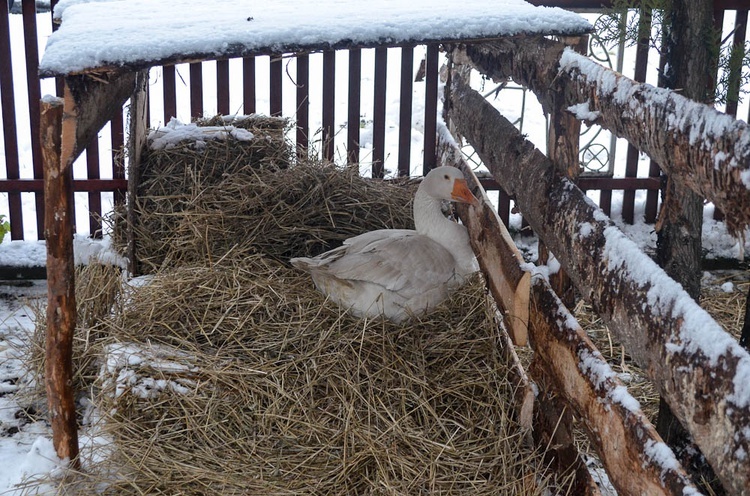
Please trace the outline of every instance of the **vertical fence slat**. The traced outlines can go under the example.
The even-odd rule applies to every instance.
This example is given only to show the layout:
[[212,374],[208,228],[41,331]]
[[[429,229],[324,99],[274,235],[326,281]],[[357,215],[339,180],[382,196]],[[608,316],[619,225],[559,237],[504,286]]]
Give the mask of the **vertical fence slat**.
[[[40,124],[40,116],[41,108],[40,104],[41,94],[40,81],[38,75],[39,52],[38,47],[38,36],[36,24],[36,2],[24,1],[22,5],[22,9],[24,32],[24,42],[26,57],[26,73],[28,102],[30,122],[30,138],[32,155],[33,175],[34,179],[43,179],[44,174],[41,145]],[[40,192],[34,193],[36,210],[36,217],[37,239],[44,239],[44,195]]]
[[[102,238],[102,228],[101,219],[102,211],[101,192],[97,191],[88,191],[89,215],[89,227],[91,237],[98,238]],[[98,135],[95,135],[86,149],[87,178],[92,179],[100,179],[100,174],[99,147],[98,142]]]
[[[651,10],[647,8],[641,8],[639,11],[639,32],[644,34],[638,41],[636,51],[634,80],[640,82],[645,82],[647,69],[649,46],[649,38],[651,30]],[[625,190],[623,195],[622,216],[625,223],[630,224],[634,224],[635,190]],[[630,143],[627,149],[625,177],[637,177],[638,167],[639,150]]]
[[219,114],[224,115],[230,115],[230,110],[229,67],[229,60],[217,60],[217,109]]
[[498,191],[498,202],[497,209],[498,215],[503,223],[505,224],[506,228],[509,227],[510,213],[510,198],[504,190],[501,187]]
[[271,116],[282,116],[282,90],[283,60],[281,54],[277,55],[271,56],[270,63],[270,112]]
[[[436,166],[437,162],[436,144],[437,142],[437,114],[439,58],[439,49],[437,44],[431,44],[427,46],[425,65],[425,104],[424,127],[424,151],[423,174],[425,175]],[[503,220],[507,225],[507,220]]]
[[[19,156],[15,109],[14,83],[12,73],[8,0],[0,0],[0,65],[0,101],[2,102],[3,134],[5,149],[5,155],[6,171],[8,179],[19,179]],[[23,223],[21,199],[21,194],[12,192],[8,194],[9,208],[9,220],[11,224],[11,239],[16,240],[23,239]]]
[[[116,112],[111,121],[111,147],[113,170],[113,179],[125,179],[125,171],[123,151],[124,151],[124,134],[123,111],[121,109]],[[124,191],[116,191],[114,194],[114,203],[119,206],[125,204],[126,194]]]
[[255,62],[255,57],[243,57],[243,113],[247,115],[256,113],[256,94],[255,87],[256,79],[255,75],[256,71]]
[[[659,190],[649,189],[646,194],[645,213],[645,222],[651,224],[655,224],[658,214],[658,202],[661,191]],[[661,177],[661,169],[657,162],[650,160],[649,171],[649,177],[653,177],[657,178]],[[662,50],[659,60],[659,74],[663,74],[666,66],[666,50]],[[659,77],[659,82],[662,80]]]
[[401,50],[401,70],[399,124],[398,163],[398,176],[408,176],[410,172],[411,136],[412,120],[413,80],[414,76],[413,71],[413,60],[414,46],[404,46]]
[[373,151],[372,176],[376,178],[384,178],[385,142],[386,91],[387,73],[387,47],[379,47],[375,49],[374,85],[373,134]]
[[347,155],[347,161],[350,165],[359,163],[360,123],[361,91],[361,49],[351,49],[349,52],[349,71],[348,94]]
[[305,54],[297,56],[296,83],[296,140],[298,157],[306,157],[309,144],[309,56]]
[[202,116],[204,107],[203,102],[202,63],[198,62],[189,64],[190,84],[190,98],[191,118],[194,120]]
[[163,66],[163,79],[162,84],[163,88],[164,110],[164,124],[166,125],[171,119],[177,115],[176,86],[176,67],[173,65]]
[[323,81],[322,110],[322,142],[323,158],[327,160],[333,160],[334,156],[335,98],[335,51],[329,50],[323,52]]

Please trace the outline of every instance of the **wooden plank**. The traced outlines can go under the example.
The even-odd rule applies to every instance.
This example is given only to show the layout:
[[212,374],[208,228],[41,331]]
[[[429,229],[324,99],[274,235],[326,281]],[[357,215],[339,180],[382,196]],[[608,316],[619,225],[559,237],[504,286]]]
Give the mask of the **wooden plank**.
[[[544,368],[544,375],[550,379],[552,390],[557,392],[557,401],[562,400],[581,422],[609,477],[619,494],[677,495],[697,493],[697,489],[642,411],[637,401],[632,397],[561,300],[557,296],[543,275],[538,273],[532,278],[531,301],[532,310],[529,326],[530,338],[537,366]],[[663,455],[664,459],[653,455],[658,452]],[[572,494],[583,494],[580,490]]]
[[[126,191],[128,184],[127,179],[123,178],[117,178],[113,179],[73,179],[73,190],[78,192]],[[42,193],[44,189],[44,179],[17,179],[15,180],[4,180],[0,181],[0,192],[25,192]]]
[[399,118],[398,161],[398,176],[410,176],[411,150],[412,113],[413,91],[413,62],[414,46],[403,46],[401,50]]
[[523,258],[507,230],[495,211],[487,195],[470,167],[463,159],[459,150],[448,136],[448,129],[443,129],[438,138],[438,156],[439,164],[457,167],[462,170],[469,186],[481,203],[481,208],[471,209],[464,205],[456,205],[460,216],[469,231],[472,244],[489,289],[502,313],[511,335],[513,343],[518,346],[526,346],[528,339],[529,299],[530,273],[522,268],[525,264]]
[[[743,178],[750,176],[750,147],[745,145],[750,129],[747,123],[731,118],[707,105],[686,99],[675,92],[635,82],[582,56],[570,52],[566,57],[567,64],[561,72],[559,63],[564,45],[541,38],[514,38],[501,41],[470,45],[455,52],[456,56],[474,65],[489,78],[511,78],[533,90],[545,109],[551,106],[547,89],[562,79],[567,79],[569,105],[588,102],[589,110],[598,113],[595,123],[626,139],[658,163],[664,172],[697,194],[714,203],[725,213],[729,232],[738,236],[750,223],[750,193]],[[712,147],[704,146],[702,137],[712,133]],[[650,102],[633,111],[630,106],[633,102]],[[588,78],[580,67],[590,69],[596,76]],[[619,98],[615,91],[627,91],[628,98]],[[720,133],[712,131],[725,124]]]
[[385,144],[386,97],[387,79],[387,57],[388,53],[387,48],[383,47],[375,48],[374,87],[373,132],[373,148],[372,177],[377,178],[384,178]]
[[270,75],[269,81],[270,85],[269,91],[270,99],[270,115],[276,117],[281,116],[282,112],[282,89],[283,61],[281,55],[270,57],[270,65],[269,69]]
[[[20,171],[15,110],[14,84],[11,63],[11,53],[9,19],[7,0],[3,0],[0,10],[0,101],[2,109],[3,133],[5,152],[5,163],[7,178],[17,180],[20,176]],[[11,193],[8,198],[9,208],[9,220],[11,224],[11,239],[16,240],[23,239],[23,214],[20,194]]]
[[297,56],[296,107],[296,143],[298,156],[302,157],[306,157],[308,153],[309,142],[309,57],[306,53]]
[[47,251],[47,279],[48,297],[46,315],[45,381],[54,446],[59,458],[70,460],[70,466],[76,470],[80,469],[79,454],[72,357],[74,332],[76,323],[75,276],[73,249],[73,217],[70,213],[73,202],[72,181],[72,160],[65,159],[72,154],[64,151],[65,141],[61,139],[63,128],[63,102],[58,99],[44,101],[41,106],[41,127],[45,172],[45,235]]
[[254,114],[256,111],[256,69],[255,56],[243,57],[243,112],[247,115]]
[[230,115],[230,87],[229,82],[230,78],[229,69],[229,60],[218,60],[216,65],[217,75],[217,110],[220,115]]
[[191,118],[194,120],[203,116],[204,108],[203,99],[202,62],[194,62],[189,64],[189,82],[190,104]]
[[66,77],[65,104],[63,126],[63,158],[72,163],[97,134],[107,121],[117,110],[121,108],[132,92],[135,82],[135,75],[131,73],[125,73],[121,75],[114,75],[108,80],[91,78],[87,76],[74,76]]
[[[101,193],[97,191],[89,191],[88,196],[89,231],[92,238],[102,239],[102,208]],[[86,151],[87,177],[95,180],[100,178],[100,170],[99,153],[98,138],[96,135],[87,148]]]
[[332,50],[323,51],[323,87],[322,104],[323,108],[322,121],[322,143],[323,159],[333,161],[334,157],[334,138],[335,116],[335,56],[336,52]]
[[164,105],[163,124],[165,125],[170,122],[171,119],[177,115],[176,86],[176,67],[173,65],[163,66],[163,80],[162,82],[164,98]]
[[[40,107],[41,91],[38,70],[39,57],[38,46],[38,38],[36,24],[36,2],[22,2],[27,88],[30,123],[33,172],[33,178],[43,180],[44,170],[41,146],[40,117],[41,113]],[[44,238],[44,195],[35,193],[36,219],[36,226],[39,240]]]
[[[121,108],[115,112],[111,122],[111,143],[113,170],[113,180],[118,181],[122,181],[122,186],[111,188],[115,190],[114,199],[115,205],[122,205],[125,203],[127,187],[127,182],[125,178],[124,153],[124,133],[123,112]],[[77,188],[75,180],[74,181],[74,191]]]
[[360,152],[360,127],[361,85],[361,49],[353,49],[349,51],[348,105],[347,128],[347,164],[358,164]]
[[[639,19],[638,30],[642,35],[638,40],[636,51],[635,67],[633,80],[640,82],[645,82],[649,51],[651,28],[651,9],[647,7],[641,7],[639,11]],[[634,223],[635,201],[635,190],[625,190],[623,194],[622,217],[624,222],[631,225]],[[625,177],[636,177],[638,172],[639,151],[634,145],[628,144],[626,155],[626,162]]]
[[[450,117],[461,135],[469,141],[495,178],[514,199],[534,230],[553,252],[585,298],[652,381],[680,421],[689,431],[727,490],[740,494],[750,488],[750,473],[741,454],[750,452],[750,406],[744,391],[750,355],[730,336],[647,256],[641,252],[589,201],[578,187],[555,171],[547,158],[528,141],[479,94],[454,75],[449,94]],[[695,322],[701,322],[700,333],[695,328]]]
[[425,60],[425,103],[424,126],[424,150],[423,175],[426,175],[431,169],[436,167],[437,159],[437,114],[438,102],[439,46],[436,44],[427,45]]
[[128,223],[127,242],[127,250],[129,261],[129,269],[131,274],[138,274],[138,268],[136,255],[135,223],[137,218],[134,207],[137,201],[137,191],[139,183],[139,174],[141,158],[146,146],[148,126],[146,109],[148,102],[148,71],[142,71],[135,74],[135,81],[131,97],[131,112],[128,147],[129,160],[128,165],[128,202],[127,219]]

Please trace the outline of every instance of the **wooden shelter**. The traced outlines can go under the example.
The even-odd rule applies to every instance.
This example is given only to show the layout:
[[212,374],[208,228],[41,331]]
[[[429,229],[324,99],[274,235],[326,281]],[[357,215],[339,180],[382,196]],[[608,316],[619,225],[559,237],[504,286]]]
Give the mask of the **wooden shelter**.
[[[600,316],[612,326],[691,433],[730,494],[750,493],[746,456],[750,451],[750,399],[746,391],[750,358],[710,317],[682,298],[681,289],[643,254],[629,249],[605,214],[592,205],[570,179],[577,167],[579,119],[567,109],[587,102],[596,120],[663,162],[680,178],[732,216],[729,225],[739,229],[750,223],[750,198],[745,181],[750,165],[747,126],[731,120],[714,135],[707,130],[699,141],[689,123],[666,134],[662,123],[679,122],[686,115],[703,115],[720,120],[708,106],[686,102],[675,106],[675,94],[665,91],[633,113],[611,89],[612,82],[643,103],[654,90],[594,66],[564,46],[576,46],[591,27],[573,12],[532,6],[520,0],[501,0],[488,9],[486,2],[416,1],[403,11],[396,0],[364,3],[315,2],[314,20],[307,2],[296,0],[276,1],[272,9],[262,2],[243,0],[220,2],[122,0],[91,2],[62,0],[58,7],[63,23],[50,40],[39,70],[43,76],[63,76],[66,86],[63,101],[42,100],[49,297],[46,377],[58,455],[76,460],[77,450],[73,398],[69,380],[75,311],[72,247],[72,163],[94,134],[130,97],[129,182],[136,184],[140,154],[146,141],[145,112],[148,67],[164,64],[255,55],[312,52],[341,47],[374,47],[428,44],[427,94],[437,99],[438,47],[446,49],[453,66],[446,73],[446,121],[475,147],[498,183],[516,200],[526,218]],[[462,213],[488,285],[504,314],[508,332],[503,346],[516,374],[518,415],[534,428],[537,443],[550,447],[555,467],[576,470],[576,495],[599,493],[571,441],[571,413],[581,419],[616,488],[623,494],[692,494],[694,485],[552,288],[559,281],[525,264],[485,196],[483,208]],[[513,78],[534,90],[553,119],[550,155],[546,158],[464,82],[469,66],[494,79]],[[484,194],[477,178],[463,160],[446,125],[425,130],[437,143],[437,162],[461,167],[479,195]],[[536,354],[530,378],[518,363],[513,344],[525,345],[528,337]],[[653,139],[643,142],[628,133],[631,128],[649,126]],[[190,32],[206,24],[206,15],[217,22],[210,34]],[[690,334],[698,318],[706,336]],[[678,160],[673,150],[688,153],[695,161]],[[707,340],[723,344],[723,349],[702,347]],[[548,35],[556,35],[564,43],[549,41]]]

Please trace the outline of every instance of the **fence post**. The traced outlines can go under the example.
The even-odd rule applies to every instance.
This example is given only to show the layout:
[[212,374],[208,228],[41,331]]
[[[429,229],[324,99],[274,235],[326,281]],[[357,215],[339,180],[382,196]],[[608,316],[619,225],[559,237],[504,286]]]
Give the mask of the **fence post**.
[[73,339],[76,322],[75,282],[73,250],[73,225],[72,206],[73,202],[72,173],[72,161],[62,159],[62,131],[63,99],[48,99],[41,103],[41,127],[45,176],[45,235],[47,247],[47,282],[48,290],[45,379],[54,445],[57,455],[62,459],[68,459],[74,469],[79,469],[78,450],[78,440],[73,383],[73,368],[72,361]]

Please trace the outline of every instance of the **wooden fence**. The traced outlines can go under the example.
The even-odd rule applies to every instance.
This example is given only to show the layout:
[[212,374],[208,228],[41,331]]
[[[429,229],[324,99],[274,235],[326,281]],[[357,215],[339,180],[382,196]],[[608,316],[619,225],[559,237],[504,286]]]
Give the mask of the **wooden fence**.
[[[270,59],[270,76],[268,89],[259,87],[257,81],[256,58],[243,58],[240,74],[230,74],[230,62],[224,59],[216,62],[215,93],[204,88],[204,63],[189,63],[189,102],[178,102],[179,70],[173,65],[163,67],[160,84],[164,103],[163,114],[148,116],[152,124],[169,122],[187,104],[192,118],[202,116],[207,107],[216,108],[219,113],[230,114],[239,110],[230,106],[230,95],[234,102],[237,96],[230,94],[230,79],[242,78],[242,113],[254,113],[257,109],[258,93],[268,90],[271,115],[282,115],[283,100],[282,79],[288,76],[296,82],[295,115],[287,115],[295,120],[297,127],[294,137],[301,152],[309,149],[315,130],[309,129],[311,120],[323,122],[317,147],[324,158],[335,159],[334,136],[337,132],[333,101],[347,100],[345,157],[351,164],[359,161],[362,60],[362,50],[354,49],[323,52],[322,94],[311,94],[310,54],[289,54],[296,57],[296,74],[286,74],[286,60],[279,58]],[[23,20],[23,40],[10,39],[8,0],[0,0],[0,87],[5,153],[0,192],[7,194],[12,240],[24,239],[24,223],[36,223],[37,238],[42,239],[44,211],[39,120],[40,81],[38,76],[39,46],[35,0],[20,1]],[[386,94],[400,94],[396,172],[401,175],[409,174],[410,168],[414,74],[419,64],[415,59],[415,46],[374,49],[374,63],[372,123],[372,176],[383,177],[386,158]],[[114,192],[114,203],[123,203],[127,184],[122,154],[124,139],[124,112],[119,110],[112,117],[109,136],[92,140],[86,151],[85,178],[75,178],[74,191],[86,193],[88,202],[78,204],[89,209],[89,232],[101,236],[102,192]],[[583,190],[599,190],[600,205],[607,214],[611,211],[613,191],[624,191],[622,214],[624,222],[634,223],[636,190],[646,190],[645,222],[652,223],[656,220],[660,182],[658,165],[652,164],[647,176],[638,176],[638,151],[629,146],[624,177],[581,177],[577,183]],[[439,45],[430,45],[424,48],[424,168],[428,169],[435,165],[435,137],[439,60]],[[737,9],[735,24],[731,36],[735,44],[744,45],[747,29],[748,9],[746,3],[736,0],[716,0],[717,26],[722,24],[725,11]],[[28,92],[27,102],[18,101],[14,94],[14,80],[23,76],[13,73],[11,46],[23,42],[26,56],[25,70]],[[531,1],[535,4],[553,5],[576,9],[600,9],[609,2],[578,0]],[[387,87],[388,57],[394,50],[400,50],[399,88]],[[511,203],[497,183],[490,179],[484,181],[485,188],[499,190],[498,213],[505,224],[509,221]],[[649,52],[647,45],[636,48],[634,81],[645,81]],[[18,146],[20,136],[31,142],[32,154],[31,177],[22,177],[22,170],[28,170],[20,162]],[[348,61],[348,88],[336,87],[336,63],[343,55]],[[23,219],[22,194],[31,194],[35,196],[36,219]],[[26,106],[31,126],[22,129],[17,125],[16,110]],[[99,146],[111,148],[111,172],[100,164]],[[310,101],[322,98],[322,116],[310,116]],[[737,103],[730,101],[726,108],[727,114],[736,115]],[[649,24],[648,16],[642,16],[642,23]],[[215,99],[215,105],[207,105],[210,99]]]

